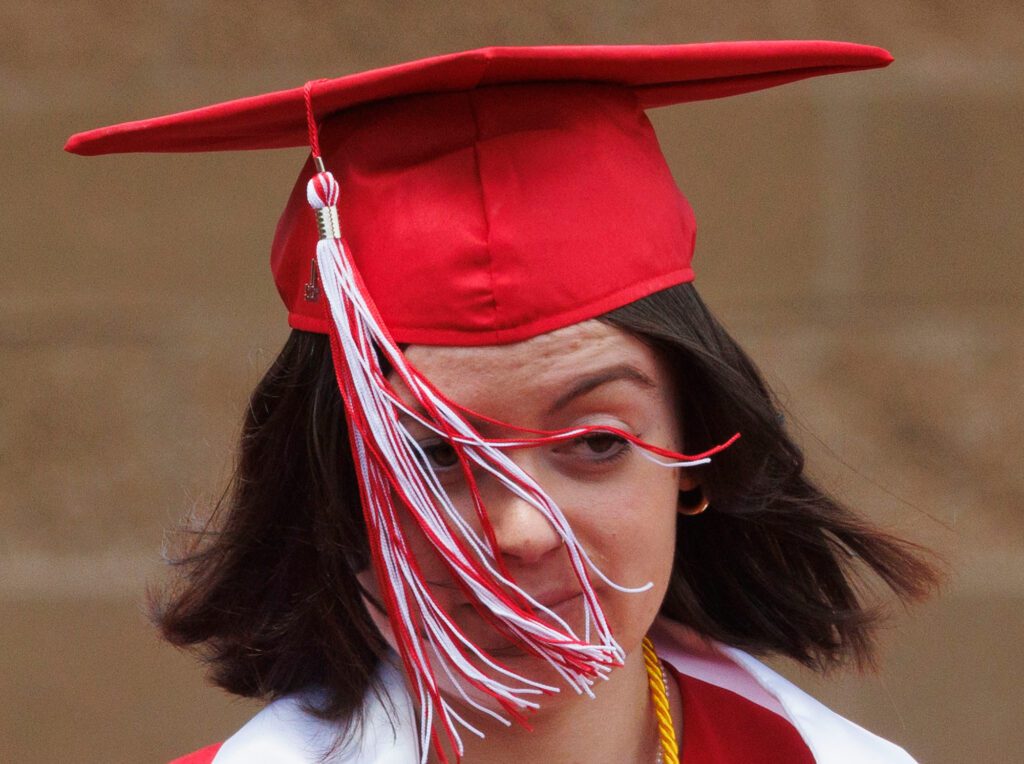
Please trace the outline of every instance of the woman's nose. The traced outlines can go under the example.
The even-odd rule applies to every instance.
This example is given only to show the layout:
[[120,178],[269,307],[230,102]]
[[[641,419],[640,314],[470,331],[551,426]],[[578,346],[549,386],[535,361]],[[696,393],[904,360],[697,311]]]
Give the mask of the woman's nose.
[[505,558],[526,565],[534,564],[562,545],[562,539],[540,510],[529,501],[517,495],[504,486],[493,486],[485,498],[484,506],[493,529],[499,550]]

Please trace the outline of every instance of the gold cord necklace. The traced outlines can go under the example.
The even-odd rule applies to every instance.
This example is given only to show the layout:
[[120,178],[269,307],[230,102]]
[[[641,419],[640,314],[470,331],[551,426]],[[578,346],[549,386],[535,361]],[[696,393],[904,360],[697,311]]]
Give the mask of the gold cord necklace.
[[668,678],[660,661],[656,654],[652,641],[645,635],[642,644],[652,701],[656,716],[660,743],[656,760],[657,764],[679,764],[679,751],[671,716],[667,692]]

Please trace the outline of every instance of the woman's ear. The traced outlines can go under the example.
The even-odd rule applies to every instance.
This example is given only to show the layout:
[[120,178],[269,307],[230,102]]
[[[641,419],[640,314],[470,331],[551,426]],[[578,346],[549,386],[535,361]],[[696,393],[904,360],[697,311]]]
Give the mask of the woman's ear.
[[698,479],[693,475],[685,470],[680,470],[679,488],[678,511],[682,514],[691,516],[700,514],[708,508],[708,499]]

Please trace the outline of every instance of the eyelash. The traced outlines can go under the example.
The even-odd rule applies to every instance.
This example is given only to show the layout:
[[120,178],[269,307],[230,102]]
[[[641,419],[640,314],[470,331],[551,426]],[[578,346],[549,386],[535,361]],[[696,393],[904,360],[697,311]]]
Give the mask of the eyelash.
[[599,431],[584,435],[567,442],[566,446],[570,449],[576,446],[589,445],[598,440],[605,439],[612,441],[611,449],[614,449],[611,454],[602,456],[600,452],[592,452],[594,457],[586,460],[595,464],[608,464],[624,458],[631,451],[632,443],[624,438],[613,433]]
[[[626,457],[632,449],[632,443],[621,436],[608,432],[599,431],[580,436],[557,446],[554,450],[559,453],[566,453],[580,446],[592,446],[594,441],[605,439],[612,441],[610,448],[613,452],[602,457],[601,452],[591,451],[592,457],[584,457],[590,464],[604,465],[613,463]],[[455,463],[435,467],[431,454],[431,450],[439,447],[451,450],[451,446],[439,438],[419,443],[428,463],[428,467],[436,472],[441,473],[455,468]]]

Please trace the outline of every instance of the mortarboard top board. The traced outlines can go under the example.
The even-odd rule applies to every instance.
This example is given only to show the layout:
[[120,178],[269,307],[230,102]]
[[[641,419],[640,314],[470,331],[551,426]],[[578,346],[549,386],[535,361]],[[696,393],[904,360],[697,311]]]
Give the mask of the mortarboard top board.
[[[816,76],[886,66],[893,58],[881,48],[831,41],[753,41],[672,45],[493,47],[439,56],[311,83],[310,97],[325,164],[338,180],[340,228],[349,252],[385,324],[397,342],[462,345],[514,342],[595,316],[672,285],[693,279],[691,262],[696,225],[689,205],[674,183],[644,109],[729,96]],[[64,148],[76,154],[242,150],[301,146],[310,143],[303,86],[99,129],[73,135]],[[322,299],[310,299],[311,259],[319,234],[306,200],[306,183],[316,170],[307,160],[279,223],[272,249],[272,270],[293,327],[326,334],[329,318]]]

